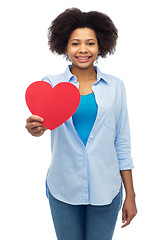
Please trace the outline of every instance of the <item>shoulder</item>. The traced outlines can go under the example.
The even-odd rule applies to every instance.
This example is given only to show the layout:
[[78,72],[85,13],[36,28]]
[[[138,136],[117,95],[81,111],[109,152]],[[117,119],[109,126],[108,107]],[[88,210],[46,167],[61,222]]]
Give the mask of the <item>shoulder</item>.
[[125,85],[123,81],[123,80],[116,76],[104,73],[102,75],[104,80],[106,81],[109,87],[115,90],[120,91],[124,91],[125,89]]
[[49,83],[53,87],[59,83],[63,81],[64,81],[64,73],[59,74],[49,75],[44,76],[41,80]]
[[106,80],[108,80],[109,83],[114,84],[119,84],[119,85],[123,84],[123,82],[119,77],[112,75],[104,73],[103,74]]
[[123,82],[119,77],[117,77],[113,75],[108,74],[103,72],[101,72],[101,71],[96,65],[95,70],[97,71],[97,75],[98,79],[102,79],[108,83],[108,85],[113,86],[111,87],[119,86],[119,87],[125,84]]

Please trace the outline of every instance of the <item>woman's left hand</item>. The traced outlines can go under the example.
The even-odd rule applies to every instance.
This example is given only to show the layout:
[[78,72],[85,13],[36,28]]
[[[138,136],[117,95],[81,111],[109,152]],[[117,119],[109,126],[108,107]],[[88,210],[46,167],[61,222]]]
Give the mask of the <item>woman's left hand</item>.
[[126,197],[126,198],[123,205],[122,210],[122,222],[125,223],[121,228],[123,228],[130,224],[130,223],[135,216],[136,216],[137,212],[136,204],[135,201],[135,197]]

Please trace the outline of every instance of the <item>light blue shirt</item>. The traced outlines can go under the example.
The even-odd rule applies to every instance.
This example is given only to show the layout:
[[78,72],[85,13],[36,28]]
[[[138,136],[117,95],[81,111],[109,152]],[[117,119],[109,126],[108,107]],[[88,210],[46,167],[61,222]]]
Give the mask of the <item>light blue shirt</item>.
[[[92,90],[94,93],[98,108],[96,119],[85,146],[83,142],[78,135],[73,123],[72,116],[67,121],[51,132],[51,146],[52,156],[51,163],[48,170],[46,179],[48,188],[53,196],[60,201],[75,205],[87,204],[96,205],[106,205],[111,203],[114,198],[120,191],[122,182],[120,170],[126,170],[134,168],[131,156],[130,133],[126,99],[125,87],[123,81],[118,78],[101,72],[98,67],[94,66],[97,73],[97,80],[92,86]],[[42,80],[46,81],[52,85],[52,87],[61,82],[70,82],[79,88],[79,83],[74,75],[70,72],[71,65],[67,67],[65,72],[61,74],[45,76]]]

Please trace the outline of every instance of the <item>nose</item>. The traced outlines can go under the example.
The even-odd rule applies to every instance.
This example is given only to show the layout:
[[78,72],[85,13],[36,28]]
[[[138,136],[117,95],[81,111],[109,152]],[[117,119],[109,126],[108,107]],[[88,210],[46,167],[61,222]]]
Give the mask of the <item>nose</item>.
[[88,51],[85,44],[81,44],[80,46],[79,53],[87,53]]

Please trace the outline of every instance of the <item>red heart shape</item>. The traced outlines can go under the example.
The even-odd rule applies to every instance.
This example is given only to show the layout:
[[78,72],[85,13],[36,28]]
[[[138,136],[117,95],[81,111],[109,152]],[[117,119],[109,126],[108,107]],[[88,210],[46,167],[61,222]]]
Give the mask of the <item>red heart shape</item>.
[[26,102],[29,109],[33,115],[37,115],[43,118],[44,120],[42,123],[46,128],[52,130],[56,128],[62,124],[66,121],[74,114],[78,107],[80,102],[80,94],[78,88],[72,84],[68,82],[62,82],[57,84],[54,88],[48,83],[44,81],[39,81],[32,83],[27,89],[25,95]]

